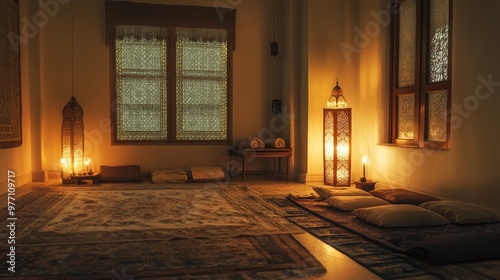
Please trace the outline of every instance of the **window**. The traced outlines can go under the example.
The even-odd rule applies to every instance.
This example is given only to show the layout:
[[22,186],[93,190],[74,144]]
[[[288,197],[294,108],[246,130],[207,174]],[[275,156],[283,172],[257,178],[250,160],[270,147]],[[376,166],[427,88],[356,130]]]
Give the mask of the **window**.
[[392,143],[399,145],[405,145],[423,148],[449,149],[450,138],[451,82],[451,34],[452,0],[393,0],[394,13],[392,19],[391,46],[391,110],[390,139]]
[[108,41],[111,45],[112,70],[112,95],[111,93],[113,132],[112,138],[114,144],[170,144],[174,143],[183,144],[231,144],[231,54],[234,47],[234,29],[235,17],[234,10],[219,11],[212,8],[145,4],[126,2],[106,2],[106,12],[108,28]]

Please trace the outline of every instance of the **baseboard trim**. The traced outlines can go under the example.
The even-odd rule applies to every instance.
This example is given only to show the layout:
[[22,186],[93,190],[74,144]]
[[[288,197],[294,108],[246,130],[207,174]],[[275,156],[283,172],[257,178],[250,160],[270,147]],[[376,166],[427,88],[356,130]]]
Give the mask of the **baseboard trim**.
[[32,181],[35,182],[44,182],[48,181],[48,173],[45,171],[34,171],[36,172],[32,172]]
[[46,170],[47,176],[49,180],[61,179],[61,171],[59,170]]
[[[21,174],[23,175],[15,174],[12,178],[11,176],[12,181],[11,182],[15,187],[16,189],[28,184],[32,182],[32,173],[30,172],[31,173]],[[4,194],[8,192],[9,186],[9,178],[5,178],[7,179],[0,181],[0,194]]]

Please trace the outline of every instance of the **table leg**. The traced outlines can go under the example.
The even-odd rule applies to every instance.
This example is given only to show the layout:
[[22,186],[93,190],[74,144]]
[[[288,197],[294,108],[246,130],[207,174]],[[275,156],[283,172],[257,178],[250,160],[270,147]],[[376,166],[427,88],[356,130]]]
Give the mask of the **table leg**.
[[287,168],[286,172],[287,176],[287,181],[289,181],[290,167],[290,157],[286,157],[286,162],[287,160],[286,165],[287,163],[286,170]]
[[242,181],[245,181],[245,172],[246,162],[246,158],[247,157],[243,156],[242,165]]

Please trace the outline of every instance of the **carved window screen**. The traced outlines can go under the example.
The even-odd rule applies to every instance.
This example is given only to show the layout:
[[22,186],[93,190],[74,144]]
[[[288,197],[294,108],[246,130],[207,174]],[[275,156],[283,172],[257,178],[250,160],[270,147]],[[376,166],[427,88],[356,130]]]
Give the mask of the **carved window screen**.
[[176,140],[227,140],[227,121],[228,108],[227,103],[228,99],[227,94],[227,45],[225,41],[225,33],[217,30],[205,30],[205,39],[193,40],[191,34],[201,31],[194,29],[177,29],[176,62]]
[[207,7],[181,6],[106,1],[107,39],[111,42],[114,84],[112,90],[113,144],[170,143],[226,144],[231,142],[231,74],[232,52],[235,47],[235,10],[228,9],[220,10]]
[[398,87],[415,86],[415,75],[416,39],[416,0],[409,0],[402,3],[400,10],[401,16],[399,32],[399,48],[398,52],[399,56],[398,61],[399,61],[398,68]]
[[424,148],[450,149],[450,117],[448,113],[451,109],[451,40],[452,0],[393,0],[393,7],[395,11],[392,16],[391,56],[391,107],[390,142],[399,145],[406,145]]
[[165,39],[159,39],[154,35],[162,33],[162,28],[147,27],[118,26],[116,31],[122,35],[116,41],[116,95],[115,99],[116,113],[116,139],[121,141],[126,140],[168,140],[168,130],[167,121],[168,113],[167,90],[167,45]]

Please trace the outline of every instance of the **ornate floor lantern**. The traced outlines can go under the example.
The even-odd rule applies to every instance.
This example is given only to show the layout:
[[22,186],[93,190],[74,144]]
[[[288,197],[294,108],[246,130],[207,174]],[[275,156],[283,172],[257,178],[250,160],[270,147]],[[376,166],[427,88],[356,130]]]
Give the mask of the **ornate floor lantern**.
[[86,172],[84,165],[84,130],[83,115],[84,113],[82,108],[78,103],[75,97],[71,97],[70,101],[64,106],[62,113],[63,117],[61,135],[61,147],[62,151],[61,168],[61,174],[63,183],[75,183],[71,176],[82,174]]
[[331,96],[327,103],[327,108],[324,109],[323,121],[324,133],[324,184],[335,186],[350,186],[351,152],[351,108],[347,108],[347,103],[342,90],[337,81],[336,85],[331,92]]

